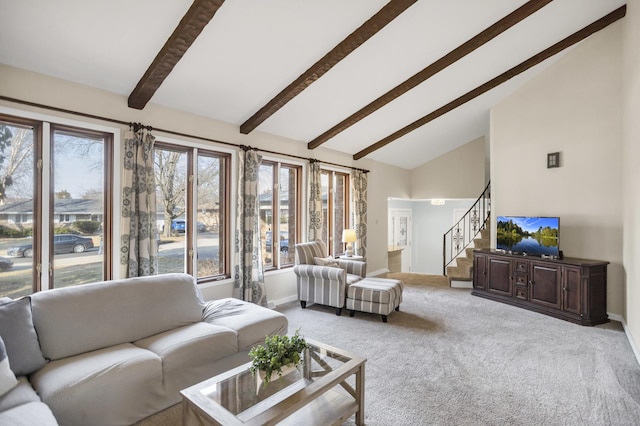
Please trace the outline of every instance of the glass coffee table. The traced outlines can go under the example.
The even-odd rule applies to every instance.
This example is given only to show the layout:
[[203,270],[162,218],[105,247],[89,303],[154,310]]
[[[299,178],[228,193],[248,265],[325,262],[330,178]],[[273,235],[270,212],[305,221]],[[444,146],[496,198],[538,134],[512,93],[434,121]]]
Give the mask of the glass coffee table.
[[266,387],[257,373],[254,377],[249,370],[250,362],[233,369],[181,391],[184,426],[195,425],[340,425],[355,414],[355,424],[364,425],[364,388],[365,358],[306,338],[310,348],[303,353],[304,365],[280,377],[272,379]]

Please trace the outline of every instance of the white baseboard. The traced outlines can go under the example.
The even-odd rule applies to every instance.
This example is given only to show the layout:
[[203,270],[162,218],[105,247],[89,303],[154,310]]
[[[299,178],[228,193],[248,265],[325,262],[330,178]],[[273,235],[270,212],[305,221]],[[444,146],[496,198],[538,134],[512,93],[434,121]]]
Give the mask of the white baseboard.
[[609,319],[617,321],[621,323],[625,332],[627,338],[634,354],[639,365],[640,363],[640,352],[637,347],[630,332],[624,319],[621,315],[608,313]]
[[367,277],[374,277],[390,272],[390,270],[386,268],[384,268],[379,270],[367,273]]
[[453,288],[470,289],[474,288],[473,287],[473,282],[471,281],[463,281],[451,280],[449,285]]
[[268,308],[272,309],[283,304],[298,300],[298,299],[297,295],[293,295],[277,300],[269,301],[268,304]]

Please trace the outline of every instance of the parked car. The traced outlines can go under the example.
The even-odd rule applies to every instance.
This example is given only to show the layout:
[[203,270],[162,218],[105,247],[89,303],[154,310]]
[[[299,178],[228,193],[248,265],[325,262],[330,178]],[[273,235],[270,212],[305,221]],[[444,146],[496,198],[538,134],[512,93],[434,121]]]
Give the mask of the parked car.
[[[186,229],[186,221],[183,219],[173,219],[171,227],[172,233],[184,233]],[[197,228],[198,232],[204,232],[208,229],[207,228],[205,224],[201,222],[197,222]]]
[[183,219],[173,219],[171,225],[171,229],[172,233],[184,233],[186,230],[186,221]]
[[[280,231],[280,250],[282,253],[287,254],[289,249],[288,244],[288,231]],[[267,252],[270,252],[272,249],[272,232],[268,230],[265,234],[265,243]]]
[[[86,251],[86,250],[94,247],[93,240],[90,238],[80,236],[72,234],[60,234],[54,235],[53,242],[53,246],[54,254],[71,253],[81,253]],[[7,250],[7,255],[18,257],[32,257],[33,253],[33,247],[32,243],[26,243],[17,246],[11,247]]]
[[0,256],[0,271],[6,271],[12,268],[13,266],[13,262],[8,258]]

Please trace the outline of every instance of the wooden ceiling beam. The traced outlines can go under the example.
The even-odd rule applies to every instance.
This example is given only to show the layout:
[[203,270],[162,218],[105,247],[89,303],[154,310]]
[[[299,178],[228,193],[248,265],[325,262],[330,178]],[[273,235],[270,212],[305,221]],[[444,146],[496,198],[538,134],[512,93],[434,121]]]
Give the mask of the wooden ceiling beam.
[[334,66],[364,43],[418,0],[391,0],[390,2],[314,64],[241,125],[239,130],[243,134],[248,134],[292,99],[321,77]]
[[335,136],[384,106],[417,86],[439,72],[472,52],[548,4],[554,0],[531,0],[464,43],[442,57],[361,109],[308,143],[308,149],[315,149]]
[[172,70],[201,33],[204,28],[211,20],[225,0],[195,0],[178,25],[155,58],[128,98],[128,106],[137,109],[143,109]]
[[611,24],[624,17],[626,13],[626,4],[619,8],[541,52],[503,73],[493,79],[474,89],[425,116],[419,119],[353,155],[354,160],[360,159],[443,115],[483,94],[551,57],[581,41]]

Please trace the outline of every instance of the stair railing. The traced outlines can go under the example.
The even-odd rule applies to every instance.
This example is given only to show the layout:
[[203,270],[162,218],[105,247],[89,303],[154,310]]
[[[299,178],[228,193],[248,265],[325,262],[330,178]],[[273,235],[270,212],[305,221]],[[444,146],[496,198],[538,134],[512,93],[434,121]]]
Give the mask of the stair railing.
[[491,204],[490,195],[490,181],[482,193],[476,201],[460,220],[449,229],[443,236],[443,275],[446,275],[446,268],[450,264],[465,250],[482,230],[486,228],[490,217]]

